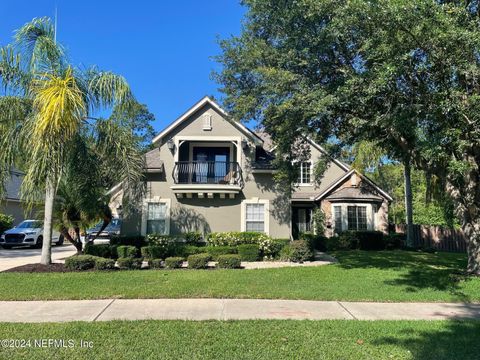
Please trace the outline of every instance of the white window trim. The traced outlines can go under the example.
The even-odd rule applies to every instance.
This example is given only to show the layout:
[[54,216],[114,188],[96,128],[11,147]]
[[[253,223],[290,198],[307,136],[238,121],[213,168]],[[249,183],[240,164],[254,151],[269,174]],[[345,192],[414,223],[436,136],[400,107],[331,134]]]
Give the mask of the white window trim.
[[362,206],[366,207],[367,219],[367,231],[376,230],[376,223],[377,225],[376,216],[373,206],[375,204],[369,203],[362,203],[358,202],[354,203],[346,203],[344,202],[340,203],[331,203],[332,221],[332,227],[335,232],[335,221],[334,206],[341,206],[342,224],[341,228],[343,232],[348,230],[348,206]]
[[203,124],[202,128],[204,131],[208,131],[212,130],[212,116],[210,113],[206,113],[202,115]]
[[147,225],[147,221],[148,203],[166,203],[165,231],[165,235],[170,235],[170,215],[171,203],[171,199],[163,198],[158,197],[160,196],[156,196],[148,199],[144,199],[142,206],[142,212],[141,235],[146,237]]
[[302,163],[310,163],[310,181],[309,183],[305,183],[297,182],[293,185],[296,187],[310,187],[314,186],[313,176],[313,172],[314,166],[313,161],[309,160],[305,161],[298,161],[296,160],[292,163],[299,163],[300,165],[300,169],[299,167],[300,172],[299,177],[301,177],[302,171],[301,169]]
[[246,210],[247,204],[264,204],[264,233],[269,236],[269,228],[270,208],[269,210],[270,201],[268,200],[260,199],[256,198],[252,198],[252,199],[243,200],[241,204],[241,230],[242,232],[246,231]]

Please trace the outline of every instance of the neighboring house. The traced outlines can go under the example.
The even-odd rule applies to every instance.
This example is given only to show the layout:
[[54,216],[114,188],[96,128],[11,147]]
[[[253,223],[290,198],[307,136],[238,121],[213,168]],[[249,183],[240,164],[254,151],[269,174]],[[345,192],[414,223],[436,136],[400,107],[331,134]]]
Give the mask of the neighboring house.
[[0,212],[9,215],[13,216],[14,220],[14,225],[16,226],[25,219],[24,209],[23,204],[20,199],[20,188],[25,174],[17,170],[12,170],[10,173],[10,177],[9,181],[7,181],[5,189],[4,197],[0,199]]
[[[146,178],[147,192],[142,204],[135,213],[124,219],[122,233],[127,234],[140,234],[158,233],[175,235],[191,231],[199,231],[203,233],[230,231],[261,231],[275,238],[296,238],[299,232],[312,231],[312,215],[315,208],[321,207],[326,215],[327,235],[344,230],[374,230],[387,231],[388,203],[393,199],[369,179],[337,160],[332,158],[319,184],[315,184],[312,169],[317,160],[328,155],[322,147],[307,138],[311,155],[310,161],[302,162],[298,185],[292,196],[288,197],[276,184],[273,178],[274,170],[271,162],[274,156],[270,139],[266,134],[257,134],[229,117],[221,107],[209,97],[205,97],[167,127],[152,140],[157,147],[146,154]],[[121,185],[112,189],[112,210],[118,209],[122,199]]]

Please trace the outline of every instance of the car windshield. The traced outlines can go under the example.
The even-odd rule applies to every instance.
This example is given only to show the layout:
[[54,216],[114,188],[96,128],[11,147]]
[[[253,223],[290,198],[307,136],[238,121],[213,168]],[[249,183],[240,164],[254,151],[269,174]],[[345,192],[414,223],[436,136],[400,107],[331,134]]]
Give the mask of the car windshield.
[[[121,224],[121,220],[119,219],[112,219],[112,220],[105,229],[105,231],[107,231],[111,229],[119,228]],[[103,221],[101,221],[93,227],[93,230],[98,230],[102,227],[103,223]]]
[[17,228],[23,229],[30,228],[40,228],[42,227],[42,223],[39,221],[24,221],[18,225]]

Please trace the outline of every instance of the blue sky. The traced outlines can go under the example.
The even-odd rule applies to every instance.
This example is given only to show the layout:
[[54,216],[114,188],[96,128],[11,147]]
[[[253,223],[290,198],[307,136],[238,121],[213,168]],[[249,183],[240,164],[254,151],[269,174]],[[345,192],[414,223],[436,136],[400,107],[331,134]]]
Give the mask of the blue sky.
[[0,9],[0,45],[4,45],[12,40],[13,32],[34,17],[53,16],[56,3],[58,7],[58,40],[66,47],[72,63],[85,66],[96,65],[102,69],[114,71],[126,77],[139,101],[148,105],[149,110],[156,115],[155,129],[160,130],[186,110],[204,95],[220,96],[217,90],[218,86],[211,78],[211,72],[219,67],[210,57],[221,53],[216,41],[217,36],[223,38],[240,33],[241,22],[245,9],[235,0],[181,1],[150,0],[124,1],[85,0],[79,1],[57,0],[3,0]]

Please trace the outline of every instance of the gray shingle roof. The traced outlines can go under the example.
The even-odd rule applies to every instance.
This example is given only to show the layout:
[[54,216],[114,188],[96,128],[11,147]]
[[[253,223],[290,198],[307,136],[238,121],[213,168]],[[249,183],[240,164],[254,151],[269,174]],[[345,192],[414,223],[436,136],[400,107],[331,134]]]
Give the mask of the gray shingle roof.
[[364,187],[345,187],[329,195],[326,199],[331,201],[334,200],[366,200],[379,201],[383,201],[383,198],[373,193]]
[[148,172],[163,172],[164,167],[163,162],[160,158],[160,151],[157,147],[145,154],[145,163],[147,171]]

